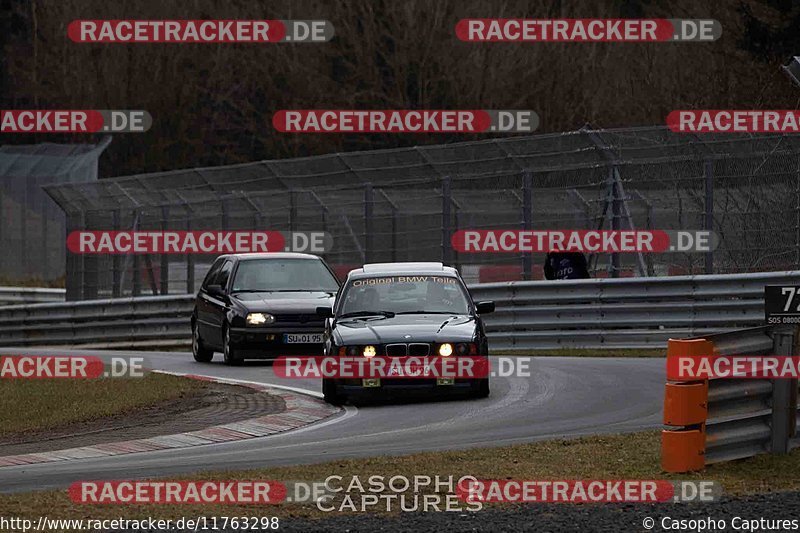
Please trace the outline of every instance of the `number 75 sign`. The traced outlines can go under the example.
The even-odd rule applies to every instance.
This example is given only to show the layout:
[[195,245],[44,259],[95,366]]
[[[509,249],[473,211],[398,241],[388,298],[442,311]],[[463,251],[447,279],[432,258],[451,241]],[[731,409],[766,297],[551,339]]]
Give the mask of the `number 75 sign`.
[[771,286],[765,286],[765,319],[767,324],[800,324],[800,286]]

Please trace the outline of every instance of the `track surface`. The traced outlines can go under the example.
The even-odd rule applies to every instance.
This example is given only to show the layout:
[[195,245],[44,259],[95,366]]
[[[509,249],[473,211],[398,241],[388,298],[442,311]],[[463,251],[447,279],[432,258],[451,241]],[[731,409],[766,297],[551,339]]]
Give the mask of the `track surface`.
[[[482,400],[436,400],[408,403],[385,403],[348,408],[341,414],[305,428],[274,436],[206,446],[46,464],[0,468],[0,492],[10,492],[62,488],[77,480],[124,479],[172,475],[209,470],[246,469],[266,466],[321,462],[335,459],[512,444],[557,437],[630,431],[660,426],[665,373],[663,358],[584,358],[536,357],[530,363],[531,377],[495,377],[491,379],[492,395]],[[238,379],[298,388],[320,396],[320,380],[291,380],[276,378],[268,363],[250,362],[244,367],[228,367],[221,364],[219,354],[211,364],[195,363],[190,354],[169,352],[93,351],[3,348],[0,355],[94,355],[106,358],[113,355],[145,357],[147,368]]]

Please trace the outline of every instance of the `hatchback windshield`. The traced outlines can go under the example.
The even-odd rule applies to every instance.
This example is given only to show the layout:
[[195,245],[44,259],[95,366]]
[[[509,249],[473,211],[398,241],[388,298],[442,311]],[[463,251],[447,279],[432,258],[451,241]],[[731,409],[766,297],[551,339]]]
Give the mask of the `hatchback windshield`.
[[347,285],[342,297],[343,303],[338,316],[395,313],[433,313],[464,314],[468,313],[468,301],[461,285],[456,278],[444,276],[420,275],[412,276],[404,275],[356,279]]
[[283,291],[287,292],[306,291],[315,291],[336,292],[338,288],[338,283],[330,272],[321,261],[310,259],[259,259],[257,260],[248,260],[240,262],[233,284],[233,291]]

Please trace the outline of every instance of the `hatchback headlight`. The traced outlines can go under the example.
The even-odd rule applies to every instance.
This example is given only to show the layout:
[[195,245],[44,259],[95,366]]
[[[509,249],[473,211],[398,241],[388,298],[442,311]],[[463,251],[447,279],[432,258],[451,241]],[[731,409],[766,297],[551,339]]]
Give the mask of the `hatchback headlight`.
[[248,325],[262,325],[271,323],[275,321],[275,317],[268,313],[251,313],[247,315],[246,321]]
[[354,357],[361,354],[361,348],[356,345],[351,346],[343,346],[339,348],[339,355],[342,356]]

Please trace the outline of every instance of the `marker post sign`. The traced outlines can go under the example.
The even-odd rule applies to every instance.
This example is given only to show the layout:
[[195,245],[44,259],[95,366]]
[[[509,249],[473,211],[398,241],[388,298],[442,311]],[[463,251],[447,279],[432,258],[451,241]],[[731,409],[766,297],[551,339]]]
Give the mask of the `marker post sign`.
[[769,285],[765,287],[765,322],[769,325],[795,325],[800,324],[800,286],[796,285]]

